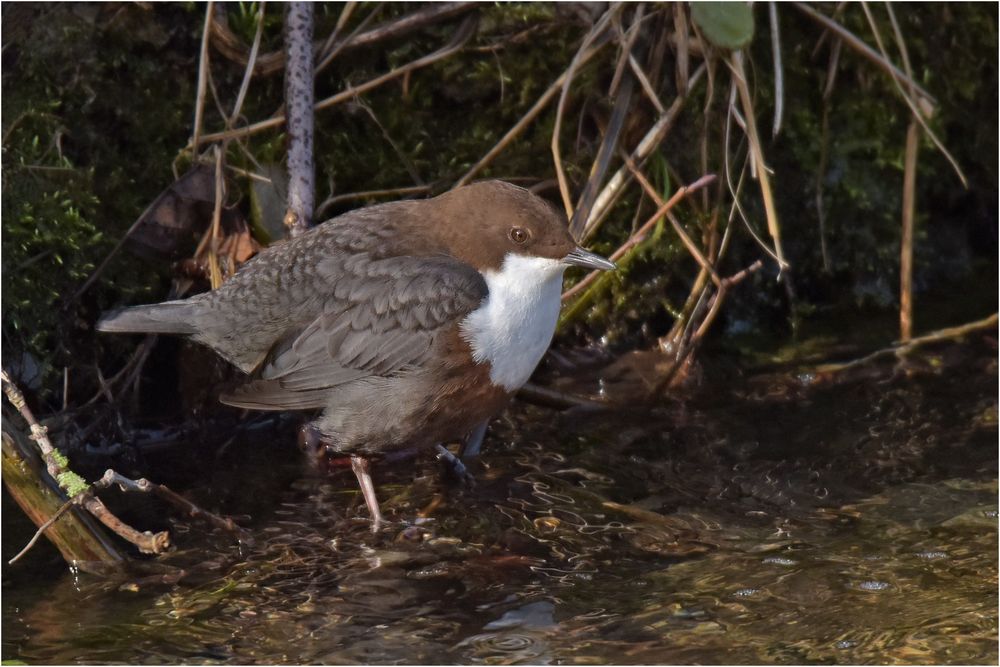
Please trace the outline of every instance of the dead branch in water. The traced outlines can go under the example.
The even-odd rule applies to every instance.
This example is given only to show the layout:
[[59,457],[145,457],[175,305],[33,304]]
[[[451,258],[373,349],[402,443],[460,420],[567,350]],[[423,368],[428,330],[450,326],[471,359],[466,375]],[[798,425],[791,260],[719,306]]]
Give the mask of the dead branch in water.
[[[203,518],[215,526],[245,537],[245,533],[230,519],[224,519],[201,508],[164,486],[153,483],[145,479],[132,480],[110,469],[106,471],[103,478],[89,485],[78,475],[70,469],[66,457],[51,444],[46,427],[39,424],[21,392],[4,371],[0,371],[4,393],[11,404],[16,408],[30,428],[30,437],[38,446],[48,474],[70,498],[44,521],[36,521],[38,530],[30,542],[10,563],[22,557],[37,541],[72,505],[83,507],[108,528],[146,554],[160,554],[170,546],[169,532],[164,531],[153,533],[146,531],[139,531],[122,521],[106,507],[93,491],[117,485],[124,491],[152,492],[184,511],[188,516]],[[121,559],[112,554],[108,557],[115,562]],[[37,519],[36,513],[28,514]]]
[[661,395],[671,384],[679,371],[691,357],[693,353],[698,347],[717,316],[723,303],[731,288],[744,280],[749,276],[762,268],[763,264],[761,260],[758,260],[746,268],[722,280],[721,284],[711,299],[706,312],[697,329],[681,347],[677,352],[674,362],[670,369],[657,384],[651,393],[655,397]]
[[832,374],[837,373],[887,357],[894,356],[901,359],[918,348],[935,343],[958,339],[977,332],[992,330],[995,335],[998,324],[998,314],[995,313],[983,319],[957,326],[944,328],[906,341],[901,341],[889,347],[878,350],[863,357],[847,362],[826,364],[819,366],[814,369],[816,373]]

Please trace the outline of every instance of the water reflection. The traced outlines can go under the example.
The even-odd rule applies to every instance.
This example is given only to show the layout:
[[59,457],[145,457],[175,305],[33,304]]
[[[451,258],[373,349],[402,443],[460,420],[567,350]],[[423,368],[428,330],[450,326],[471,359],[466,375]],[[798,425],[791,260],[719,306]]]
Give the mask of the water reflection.
[[515,425],[502,420],[492,430],[475,492],[441,494],[432,462],[381,472],[383,503],[395,529],[374,539],[355,517],[357,498],[348,475],[297,478],[252,521],[253,545],[233,545],[227,535],[206,535],[202,526],[174,525],[184,547],[161,562],[172,569],[109,580],[66,575],[53,582],[5,574],[3,656],[32,662],[369,663],[692,663],[816,662],[995,663],[997,659],[996,369],[977,360],[954,372],[847,386],[809,385],[789,401],[780,382],[732,389],[736,397],[687,404],[682,419],[675,408],[616,417],[575,415],[556,423],[549,412],[526,410]]

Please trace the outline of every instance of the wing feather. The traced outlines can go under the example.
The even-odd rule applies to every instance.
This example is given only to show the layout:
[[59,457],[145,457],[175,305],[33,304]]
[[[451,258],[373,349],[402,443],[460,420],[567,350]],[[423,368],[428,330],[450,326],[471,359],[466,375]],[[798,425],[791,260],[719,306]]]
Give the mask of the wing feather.
[[304,325],[290,331],[276,342],[251,381],[222,398],[225,403],[257,409],[305,409],[325,406],[328,396],[340,385],[373,376],[385,376],[418,370],[425,367],[438,336],[478,306],[487,295],[487,287],[480,273],[470,266],[449,257],[417,257],[405,256],[375,259],[363,254],[320,263],[319,272],[342,271],[329,279],[330,289],[313,319]]

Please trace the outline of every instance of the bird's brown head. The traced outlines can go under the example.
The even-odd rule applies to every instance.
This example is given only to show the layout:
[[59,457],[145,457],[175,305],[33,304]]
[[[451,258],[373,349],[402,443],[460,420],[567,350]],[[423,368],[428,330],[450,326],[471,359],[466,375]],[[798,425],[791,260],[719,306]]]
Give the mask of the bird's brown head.
[[614,269],[613,263],[579,247],[570,235],[565,217],[546,201],[522,187],[496,180],[476,183],[455,189],[432,200],[439,216],[440,241],[452,255],[482,271],[498,271],[509,255],[545,258],[589,268]]

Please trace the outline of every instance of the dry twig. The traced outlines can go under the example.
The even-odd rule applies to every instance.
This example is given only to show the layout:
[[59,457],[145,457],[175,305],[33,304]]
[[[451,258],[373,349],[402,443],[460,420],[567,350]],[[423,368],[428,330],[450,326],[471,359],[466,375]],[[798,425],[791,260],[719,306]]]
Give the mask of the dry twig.
[[[313,107],[314,111],[326,109],[349,100],[418,69],[425,67],[457,53],[473,34],[474,23],[466,21],[456,32],[452,40],[441,49],[416,60],[394,69],[389,72],[357,86],[353,86],[318,102]],[[283,125],[287,120],[283,113],[268,119],[243,127],[204,135],[200,139],[205,142],[242,138]],[[192,149],[190,144],[185,150]]]
[[[623,244],[611,255],[610,260],[615,261],[620,259],[634,247],[643,241],[648,233],[660,219],[664,215],[689,194],[711,183],[716,177],[712,174],[703,176],[689,185],[680,187],[669,200],[661,205],[655,213]],[[596,270],[589,273],[585,278],[562,294],[562,300],[567,301],[578,295],[590,285],[602,273]]]
[[[481,171],[495,159],[497,155],[513,142],[548,105],[555,96],[562,88],[567,79],[571,76],[571,68],[567,68],[549,87],[535,103],[515,125],[474,165],[451,186],[455,188],[467,184]],[[601,50],[607,42],[600,42],[581,56],[577,66],[582,66]]]

